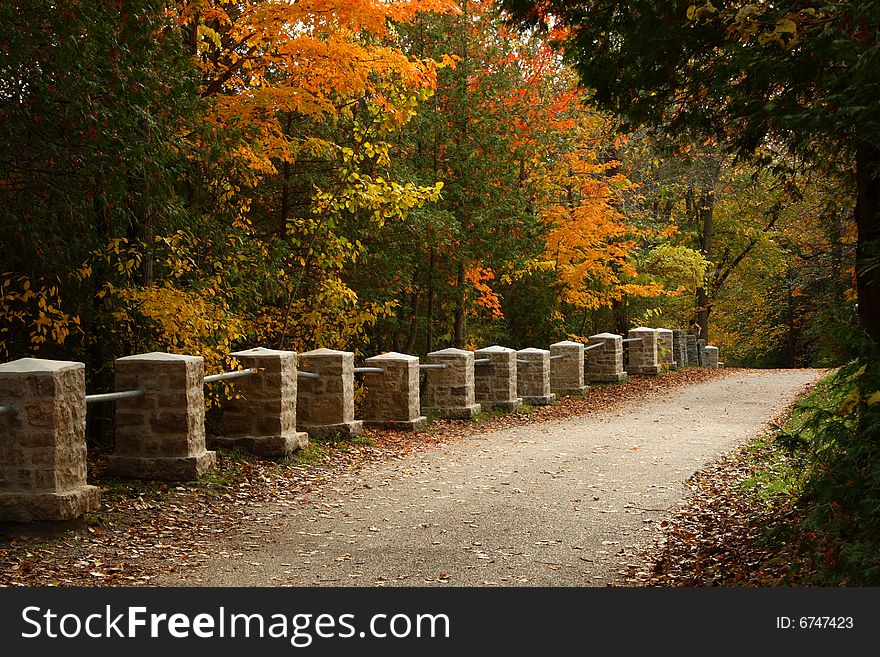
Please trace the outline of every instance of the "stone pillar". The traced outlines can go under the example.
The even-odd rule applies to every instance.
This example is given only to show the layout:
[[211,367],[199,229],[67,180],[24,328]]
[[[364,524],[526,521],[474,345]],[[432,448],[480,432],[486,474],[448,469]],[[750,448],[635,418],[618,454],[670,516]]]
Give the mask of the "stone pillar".
[[385,369],[383,373],[365,373],[364,382],[367,392],[364,402],[364,424],[372,427],[413,431],[419,431],[425,428],[428,419],[420,414],[419,367],[419,357],[410,355],[391,352],[365,359],[366,366]]
[[470,419],[480,412],[481,406],[475,403],[474,360],[474,352],[453,348],[428,353],[426,360],[427,364],[443,364],[445,369],[426,369],[425,409],[438,414],[441,418],[452,419]]
[[318,378],[300,378],[298,386],[297,415],[298,426],[312,438],[354,437],[361,433],[364,422],[354,419],[354,353],[327,349],[318,349],[299,354],[300,369],[318,374]]
[[284,457],[308,445],[308,434],[296,431],[297,383],[296,352],[255,348],[249,350],[231,353],[244,368],[254,368],[259,370],[248,377],[230,380],[236,395],[225,402],[223,412],[224,436],[210,439],[211,445],[244,450],[264,457]]
[[669,370],[674,368],[674,344],[673,331],[665,328],[656,328],[657,336],[657,340],[658,362],[662,370]]
[[589,349],[587,377],[590,382],[617,382],[626,378],[627,374],[623,367],[623,344],[621,335],[606,333],[601,333],[589,337],[589,344],[603,344],[602,348]]
[[678,330],[673,330],[673,360],[677,369],[682,369],[687,366],[688,362],[687,347],[687,341],[685,331],[676,329]]
[[204,411],[204,363],[202,357],[153,352],[116,359],[116,390],[144,389],[144,397],[116,401],[116,451],[108,459],[108,470],[113,474],[122,477],[154,480],[194,480],[210,470],[216,465],[216,452],[205,450]]
[[627,339],[637,339],[638,341],[626,343],[629,357],[627,370],[629,374],[658,375],[661,370],[658,362],[657,333],[655,329],[644,327],[639,327],[628,331]]
[[583,396],[588,389],[584,382],[584,344],[570,341],[562,341],[550,345],[550,386],[552,391],[561,396]]
[[523,403],[517,393],[517,375],[516,350],[496,345],[475,351],[475,360],[489,359],[489,363],[475,364],[475,398],[484,407],[491,406],[513,412]]
[[516,352],[517,366],[517,393],[524,403],[535,406],[549,405],[555,401],[556,395],[551,393],[550,382],[550,351],[536,348],[526,348]]
[[85,431],[86,422],[85,367],[83,363],[25,358],[0,365],[0,404],[16,406],[18,413],[0,416],[0,522],[24,523],[70,521],[100,507],[100,490],[85,483],[87,474]]
[[719,351],[717,347],[713,346],[705,346],[703,350],[703,359],[704,367],[711,368],[719,368]]
[[705,339],[697,338],[697,346],[698,362],[701,367],[706,367],[705,362],[703,357],[705,346],[706,348],[707,342]]
[[697,340],[696,336],[687,333],[686,338],[686,344],[687,366],[697,366],[699,362]]

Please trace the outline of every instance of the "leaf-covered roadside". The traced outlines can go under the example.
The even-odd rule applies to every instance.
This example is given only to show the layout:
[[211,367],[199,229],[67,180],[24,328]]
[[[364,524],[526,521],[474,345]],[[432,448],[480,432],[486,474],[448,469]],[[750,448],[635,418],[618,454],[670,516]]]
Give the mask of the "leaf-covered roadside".
[[642,552],[640,564],[619,573],[622,585],[635,586],[875,586],[880,559],[875,487],[864,484],[876,479],[878,460],[872,442],[859,432],[859,424],[852,421],[855,405],[849,401],[865,368],[853,374],[845,368],[822,381],[778,420],[774,428],[695,474],[687,483],[692,490],[688,502],[660,528],[662,534]]
[[[284,520],[284,506],[319,504],[312,492],[331,483],[338,473],[359,469],[370,463],[402,458],[415,451],[438,448],[472,436],[515,426],[590,414],[660,396],[675,388],[713,380],[740,371],[691,368],[654,377],[632,377],[625,384],[593,386],[584,398],[566,398],[549,407],[525,408],[517,413],[479,415],[473,422],[432,421],[425,432],[414,434],[386,431],[368,431],[357,440],[315,444],[309,452],[289,461],[276,461],[220,451],[218,471],[196,483],[174,484],[127,481],[104,478],[102,458],[90,461],[91,480],[102,487],[102,509],[87,519],[85,526],[54,537],[26,536],[0,538],[0,586],[149,586],[158,573],[186,570],[210,559],[232,559],[248,561],[248,548],[257,549]],[[223,538],[232,534],[247,537],[240,552],[226,550]]]

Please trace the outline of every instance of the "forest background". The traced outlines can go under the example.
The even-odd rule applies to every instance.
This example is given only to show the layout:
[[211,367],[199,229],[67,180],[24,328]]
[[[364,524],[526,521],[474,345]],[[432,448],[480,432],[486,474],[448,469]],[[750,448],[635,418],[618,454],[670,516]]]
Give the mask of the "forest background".
[[856,325],[854,175],[848,163],[817,169],[780,143],[767,139],[746,159],[711,137],[671,147],[657,126],[627,124],[599,108],[556,46],[569,28],[517,29],[494,2],[475,0],[321,0],[289,1],[34,0],[0,3],[0,358],[29,356],[86,361],[91,390],[111,389],[113,358],[153,350],[204,355],[209,373],[229,369],[228,352],[255,346],[290,349],[340,348],[365,356],[389,350],[420,354],[448,346],[475,348],[496,343],[519,348],[641,326],[684,328],[695,317],[728,365],[782,367],[841,364],[853,357],[846,336]]

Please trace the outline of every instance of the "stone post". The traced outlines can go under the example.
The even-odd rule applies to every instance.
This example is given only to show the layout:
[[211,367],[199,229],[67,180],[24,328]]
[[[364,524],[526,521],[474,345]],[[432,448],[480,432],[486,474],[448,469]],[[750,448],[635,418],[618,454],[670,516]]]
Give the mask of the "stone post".
[[658,362],[657,333],[655,329],[644,327],[639,327],[628,331],[627,339],[635,339],[639,341],[627,342],[627,348],[629,356],[627,371],[631,374],[656,375],[661,371]]
[[202,357],[153,352],[116,359],[116,390],[144,389],[144,397],[116,401],[116,451],[108,459],[108,470],[113,474],[122,477],[153,480],[195,480],[216,465],[216,452],[205,450],[204,411],[204,363]]
[[226,401],[223,411],[224,436],[211,438],[212,446],[221,446],[233,449],[243,449],[259,456],[272,457],[288,456],[308,444],[308,434],[296,431],[297,383],[296,352],[255,348],[230,354],[245,368],[253,368],[259,370],[248,377],[231,380],[235,395]]
[[673,331],[665,328],[656,328],[657,338],[658,362],[662,370],[669,370],[674,368],[674,344]]
[[318,378],[299,378],[297,409],[297,420],[299,427],[313,438],[354,437],[362,433],[363,421],[354,419],[354,353],[327,349],[319,349],[299,354],[300,369],[318,374]]
[[484,407],[491,406],[513,412],[523,403],[517,393],[517,375],[516,350],[496,345],[475,351],[475,360],[489,359],[488,363],[475,364],[475,399]]
[[677,369],[682,369],[686,367],[688,363],[687,346],[687,342],[686,335],[684,330],[677,329],[673,331],[673,360]]
[[696,336],[687,333],[686,338],[686,344],[687,366],[697,366],[699,362],[697,340]]
[[588,337],[590,344],[603,344],[601,348],[589,349],[587,377],[590,382],[615,382],[622,381],[628,375],[623,366],[623,349],[622,336],[605,332]]
[[549,405],[555,401],[556,395],[551,393],[550,380],[550,350],[527,348],[516,352],[517,366],[517,393],[524,403],[536,406]]
[[87,470],[85,433],[86,419],[85,384],[85,367],[83,363],[25,358],[0,365],[0,404],[15,406],[17,413],[0,416],[0,522],[21,523],[71,521],[100,507],[100,490],[86,483]]
[[366,366],[385,369],[383,373],[365,373],[364,382],[367,392],[364,402],[364,425],[373,427],[409,431],[420,431],[427,425],[427,417],[420,415],[419,360],[417,356],[388,352],[365,360]]
[[719,368],[719,351],[717,347],[713,346],[705,346],[703,350],[703,359],[704,367],[711,368]]
[[703,357],[705,348],[707,344],[707,340],[700,338],[697,339],[697,344],[698,362],[701,367],[705,367],[706,365]]
[[428,353],[426,360],[427,364],[444,365],[444,369],[426,369],[425,409],[437,413],[441,418],[452,419],[470,419],[480,412],[481,406],[475,403],[474,360],[474,352],[453,348]]
[[550,384],[551,390],[560,396],[583,396],[588,389],[584,382],[584,365],[585,359],[584,344],[571,341],[562,341],[550,345]]

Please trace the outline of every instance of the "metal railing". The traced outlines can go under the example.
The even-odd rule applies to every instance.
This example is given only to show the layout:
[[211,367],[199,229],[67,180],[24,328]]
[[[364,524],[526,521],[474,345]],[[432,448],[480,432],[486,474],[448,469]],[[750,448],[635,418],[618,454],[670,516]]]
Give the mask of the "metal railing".
[[644,340],[644,338],[643,337],[640,337],[636,338],[626,338],[622,340],[622,343],[640,342]]
[[480,365],[487,364],[491,363],[491,358],[482,358],[478,359],[474,359],[474,365]]
[[0,407],[0,416],[7,415],[14,415],[19,413],[19,409],[13,404],[2,404]]
[[297,370],[297,378],[302,378],[317,379],[321,376],[317,373],[307,371]]
[[368,373],[385,373],[385,369],[377,367],[355,367],[353,371],[355,374]]
[[565,356],[561,354],[556,354],[558,355],[551,355],[550,358],[551,361],[555,360],[559,360],[565,358]]
[[228,372],[205,376],[204,381],[205,384],[234,379],[246,377],[254,374],[258,371],[257,368],[247,368],[247,369]]
[[135,389],[133,390],[119,391],[115,392],[94,394],[85,396],[85,403],[96,403],[143,397],[146,392],[142,389]]
[[600,342],[585,346],[584,349],[586,351],[604,347],[605,346],[604,342]]
[[446,369],[447,365],[443,363],[430,363],[426,364],[420,364],[419,367],[420,370],[433,370]]

